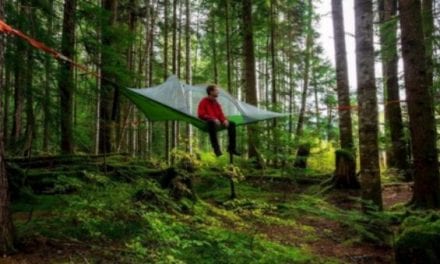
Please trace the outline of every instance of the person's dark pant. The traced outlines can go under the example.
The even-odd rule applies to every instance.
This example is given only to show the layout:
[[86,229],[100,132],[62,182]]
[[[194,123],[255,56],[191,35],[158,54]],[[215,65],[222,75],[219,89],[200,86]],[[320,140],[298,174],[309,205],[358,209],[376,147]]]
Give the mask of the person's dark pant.
[[[207,121],[208,127],[208,131],[211,143],[212,146],[215,152],[218,153],[220,152],[220,147],[218,141],[217,130],[223,126],[224,125],[218,125],[213,121]],[[228,135],[228,143],[229,143],[228,147],[228,151],[235,151],[236,149],[236,124],[233,122],[229,122],[229,126],[227,127]]]

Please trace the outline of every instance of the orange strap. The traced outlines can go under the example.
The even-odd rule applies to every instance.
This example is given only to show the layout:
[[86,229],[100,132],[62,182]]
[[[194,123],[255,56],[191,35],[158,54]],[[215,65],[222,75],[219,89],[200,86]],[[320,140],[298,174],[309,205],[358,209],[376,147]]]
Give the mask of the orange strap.
[[75,67],[79,69],[88,74],[90,74],[100,79],[100,75],[98,73],[91,71],[85,66],[77,63],[71,59],[63,55],[57,51],[47,46],[43,43],[36,40],[28,36],[22,32],[13,28],[2,20],[0,18],[0,32],[2,32],[8,34],[12,34],[17,36],[21,38],[27,42],[32,46],[37,49],[41,50],[51,55],[55,58],[69,63],[73,65]]
[[11,27],[8,25],[2,20],[0,20],[0,32],[9,33],[13,30],[12,27]]

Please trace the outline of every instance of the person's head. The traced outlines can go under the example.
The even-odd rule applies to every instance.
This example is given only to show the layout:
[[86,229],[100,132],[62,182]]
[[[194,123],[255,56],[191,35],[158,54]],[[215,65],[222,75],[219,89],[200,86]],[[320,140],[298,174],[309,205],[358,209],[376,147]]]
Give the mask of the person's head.
[[219,93],[219,89],[218,89],[217,85],[213,85],[215,84],[207,86],[206,91],[208,95],[208,96],[217,97],[218,97]]

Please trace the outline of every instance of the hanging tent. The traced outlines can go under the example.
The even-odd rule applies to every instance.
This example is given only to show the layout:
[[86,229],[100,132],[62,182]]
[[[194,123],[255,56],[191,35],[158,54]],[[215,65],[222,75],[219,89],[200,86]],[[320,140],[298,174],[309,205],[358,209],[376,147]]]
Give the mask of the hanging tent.
[[[197,110],[198,104],[202,98],[206,96],[206,85],[190,85],[182,83],[176,76],[170,76],[163,84],[149,88],[127,88],[121,89],[121,92],[141,110],[150,121],[182,121],[187,122],[204,131],[207,130],[206,122],[197,117]],[[224,90],[220,89],[220,93],[217,99],[221,105],[224,113],[227,118],[238,126],[269,119],[286,116],[289,114],[278,113],[261,109],[236,99]]]

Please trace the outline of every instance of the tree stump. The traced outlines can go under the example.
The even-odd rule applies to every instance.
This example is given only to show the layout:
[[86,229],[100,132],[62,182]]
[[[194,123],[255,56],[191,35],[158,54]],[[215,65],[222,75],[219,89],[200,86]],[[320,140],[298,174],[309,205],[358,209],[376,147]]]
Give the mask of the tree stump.
[[170,195],[177,200],[184,198],[188,198],[192,200],[196,200],[196,197],[193,186],[191,176],[186,173],[180,170],[176,170],[175,168],[169,168],[164,175],[160,180],[160,184],[162,188],[170,190]]
[[307,168],[307,160],[310,154],[310,145],[309,143],[305,143],[300,145],[297,151],[297,155],[294,163],[294,167],[296,168],[300,168],[304,169]]
[[360,184],[356,176],[356,162],[353,154],[347,150],[341,149],[335,151],[335,171],[333,177],[333,183],[336,188],[349,189],[360,189]]

